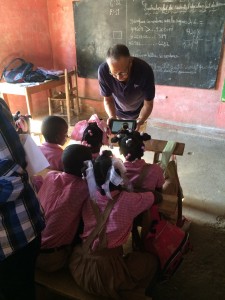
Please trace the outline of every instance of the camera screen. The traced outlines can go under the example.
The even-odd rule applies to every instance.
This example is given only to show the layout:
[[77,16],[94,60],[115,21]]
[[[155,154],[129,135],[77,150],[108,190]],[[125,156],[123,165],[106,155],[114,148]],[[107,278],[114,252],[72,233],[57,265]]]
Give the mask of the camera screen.
[[129,129],[130,129],[134,130],[136,127],[136,120],[112,120],[111,127],[111,131],[112,133],[116,133],[123,128],[126,127]]

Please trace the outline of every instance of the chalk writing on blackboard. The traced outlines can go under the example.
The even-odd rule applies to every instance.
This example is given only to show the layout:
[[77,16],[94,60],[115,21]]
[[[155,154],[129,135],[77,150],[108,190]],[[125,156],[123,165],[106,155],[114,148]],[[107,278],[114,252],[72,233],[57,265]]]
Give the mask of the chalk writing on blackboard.
[[215,86],[220,59],[224,26],[225,5],[224,1],[201,0],[96,0],[80,0],[80,2],[74,2],[74,11],[78,69],[80,77],[97,78],[97,73],[98,65],[105,60],[105,56],[108,48],[112,45],[118,43],[123,43],[127,45],[130,50],[131,54],[147,61],[153,68],[157,84],[206,88],[212,88]]

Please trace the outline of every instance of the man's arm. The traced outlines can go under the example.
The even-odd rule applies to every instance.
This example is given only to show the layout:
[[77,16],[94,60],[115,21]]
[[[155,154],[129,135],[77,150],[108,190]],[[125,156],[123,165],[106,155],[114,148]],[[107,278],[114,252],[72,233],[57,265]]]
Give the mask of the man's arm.
[[110,87],[110,83],[109,85],[108,82],[109,79],[107,75],[109,75],[109,71],[107,63],[105,62],[100,65],[98,69],[98,78],[100,90],[100,94],[104,97],[104,108],[108,116],[107,124],[109,125],[109,120],[113,118],[116,118],[116,111],[113,97],[112,96],[112,92]]
[[115,118],[116,118],[116,111],[113,97],[111,96],[107,97],[104,97],[104,107],[106,112],[108,116],[107,124],[108,122],[109,124],[109,120]]
[[153,109],[154,101],[152,100],[150,101],[144,100],[144,104],[139,114],[139,117],[137,119],[137,125],[136,130],[138,131],[141,125],[143,125],[146,120],[147,120],[151,113]]

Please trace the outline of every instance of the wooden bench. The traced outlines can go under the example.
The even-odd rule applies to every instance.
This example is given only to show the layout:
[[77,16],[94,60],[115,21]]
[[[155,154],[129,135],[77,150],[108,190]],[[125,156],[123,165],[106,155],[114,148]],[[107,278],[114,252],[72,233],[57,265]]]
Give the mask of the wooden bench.
[[[143,143],[145,143],[145,150],[148,151],[154,152],[154,154],[153,163],[157,163],[159,160],[160,155],[165,147],[167,143],[168,142],[164,140],[160,140],[152,139]],[[173,155],[175,155],[182,156],[184,152],[185,145],[186,144],[177,142],[176,145],[175,150],[174,148]]]
[[[36,269],[35,276],[35,280],[36,284],[47,289],[51,292],[69,299],[84,300],[110,300],[111,298],[104,297],[92,295],[86,292],[79,287],[74,281],[70,274],[68,269],[62,269],[58,271],[50,273],[44,272],[40,270]],[[143,292],[136,290],[132,290],[124,293],[123,299],[132,300],[151,300],[152,298],[144,296]],[[40,296],[37,300],[48,300],[44,299]],[[54,299],[56,298],[51,298]]]
[[[52,292],[70,299],[75,299],[80,300],[78,299],[93,300],[107,300],[108,298],[91,295],[87,293],[77,286],[77,285],[70,274],[68,269],[62,269],[58,271],[50,273],[45,272],[38,269],[36,269],[35,276],[35,280],[36,284],[37,284],[48,289]],[[40,300],[42,299],[37,299]]]

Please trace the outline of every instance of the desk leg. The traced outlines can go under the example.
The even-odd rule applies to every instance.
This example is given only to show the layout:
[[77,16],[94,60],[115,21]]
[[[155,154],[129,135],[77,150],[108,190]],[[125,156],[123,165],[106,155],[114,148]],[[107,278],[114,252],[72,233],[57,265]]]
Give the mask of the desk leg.
[[26,102],[28,114],[32,116],[32,105],[31,100],[31,96],[26,90],[25,99],[26,97]]
[[51,89],[49,89],[48,92],[48,102],[49,116],[53,115],[53,110],[51,102],[51,99],[53,95],[53,93]]
[[51,99],[53,97],[53,93],[51,89],[49,89],[48,91],[48,95]]

